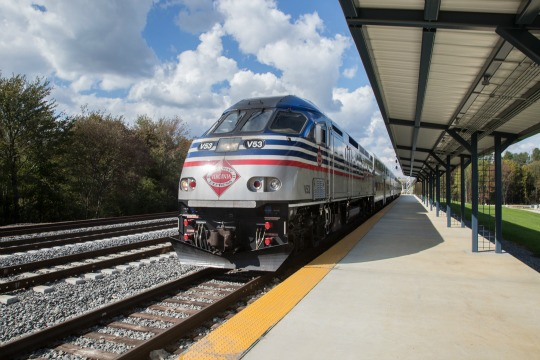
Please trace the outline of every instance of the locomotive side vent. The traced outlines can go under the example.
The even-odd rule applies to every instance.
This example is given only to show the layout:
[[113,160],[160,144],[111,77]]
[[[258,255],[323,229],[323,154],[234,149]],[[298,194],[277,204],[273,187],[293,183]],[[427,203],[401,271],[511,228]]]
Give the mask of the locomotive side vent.
[[326,196],[326,188],[325,183],[326,185],[325,179],[319,178],[314,178],[313,181],[313,200],[324,199]]

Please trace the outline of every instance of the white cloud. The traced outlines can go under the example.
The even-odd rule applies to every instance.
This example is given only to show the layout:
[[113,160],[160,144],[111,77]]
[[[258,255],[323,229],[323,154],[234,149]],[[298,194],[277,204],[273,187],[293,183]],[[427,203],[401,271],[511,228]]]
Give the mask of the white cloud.
[[351,79],[355,77],[357,72],[358,68],[357,66],[353,66],[355,67],[345,69],[343,72],[343,76],[349,79]]
[[174,2],[174,6],[180,4],[182,8],[178,13],[175,19],[175,23],[179,26],[179,28],[187,32],[195,34],[199,34],[210,30],[214,24],[222,21],[220,13],[216,11],[214,7],[215,1],[213,0],[181,0]]
[[293,24],[290,17],[277,9],[274,1],[254,0],[225,0],[218,3],[218,8],[224,15],[225,20],[224,29],[238,42],[240,50],[247,54],[254,55],[260,63],[274,67],[282,73],[281,81],[290,93],[308,98],[322,107],[328,109],[336,109],[341,105],[332,101],[332,91],[339,77],[339,71],[344,51],[351,45],[350,39],[338,34],[331,38],[320,35],[325,26],[317,13],[302,15]]
[[200,42],[196,50],[185,51],[178,56],[176,63],[167,63],[157,67],[153,77],[141,81],[130,88],[129,101],[148,101],[157,106],[164,105],[193,110],[197,108],[223,106],[222,95],[213,91],[213,86],[220,83],[229,81],[238,70],[235,60],[223,56],[223,47],[221,39],[223,35],[223,29],[217,24],[208,32],[199,36]]
[[507,148],[507,151],[514,153],[521,153],[525,152],[531,154],[533,149],[535,148],[539,148],[540,150],[540,134],[536,134],[536,135],[530,137],[516,144],[512,145]]
[[[0,66],[3,76],[18,73],[47,76],[57,85],[53,93],[61,110],[69,114],[78,113],[81,106],[123,116],[130,122],[140,114],[147,114],[152,117],[179,116],[189,124],[193,135],[198,135],[211,125],[228,106],[242,98],[286,94],[294,94],[311,100],[357,139],[369,141],[365,148],[376,151],[389,141],[375,141],[377,137],[386,136],[385,131],[372,131],[373,115],[377,108],[369,85],[351,90],[335,87],[342,71],[345,76],[354,76],[356,69],[341,70],[343,54],[352,44],[350,38],[339,34],[324,36],[325,24],[317,13],[304,14],[295,19],[279,10],[274,0],[170,0],[158,2],[154,0],[83,1],[59,0],[43,0],[35,3],[43,7],[44,12],[34,8],[29,0],[1,2],[0,7],[0,29],[2,33]],[[173,61],[160,62],[142,36],[151,6],[162,6],[176,12],[176,23],[184,30],[200,34],[198,47],[179,53]],[[263,65],[264,71],[258,72],[253,69],[242,69],[223,44],[225,38],[235,41],[239,51]]]
[[31,77],[38,76],[55,76],[63,80],[76,82],[74,89],[87,89],[97,86],[107,90],[121,88],[139,78],[150,75],[151,71],[157,60],[153,52],[139,35],[146,25],[146,16],[152,5],[153,0],[140,0],[135,2],[128,0],[120,0],[111,2],[43,0],[35,3],[27,0],[19,1],[3,1],[0,5],[0,30],[2,34],[0,49],[2,54],[1,67],[4,73],[23,73]]

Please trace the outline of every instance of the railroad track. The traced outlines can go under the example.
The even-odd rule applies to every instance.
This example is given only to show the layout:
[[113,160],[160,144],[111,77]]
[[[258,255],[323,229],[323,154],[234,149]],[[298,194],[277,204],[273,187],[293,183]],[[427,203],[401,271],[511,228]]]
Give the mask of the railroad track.
[[95,359],[147,359],[149,352],[161,348],[185,336],[193,329],[230,307],[252,290],[271,279],[272,273],[236,272],[225,273],[225,270],[206,268],[186,276],[168,282],[133,296],[99,308],[40,331],[12,340],[0,346],[0,357],[5,358],[13,358],[30,355],[31,351],[47,346],[47,349],[34,352],[31,356],[42,356],[49,352],[64,353]]
[[74,244],[128,235],[165,229],[176,226],[177,221],[166,221],[155,224],[140,224],[128,225],[124,227],[107,229],[89,230],[82,232],[70,234],[61,234],[41,236],[28,239],[4,241],[0,242],[0,254],[11,254],[19,252],[23,252],[33,250],[49,248],[70,244]]
[[179,214],[176,212],[168,212],[164,213],[150,214],[119,217],[97,219],[73,221],[44,224],[36,224],[12,226],[0,228],[0,237],[17,236],[35,233],[39,233],[64,230],[86,227],[90,227],[124,223],[150,220],[171,217],[175,217]]
[[[119,265],[168,253],[174,250],[168,242],[169,238],[161,238],[118,247],[112,247],[94,251],[29,263],[8,267],[0,268],[0,274],[7,275],[15,275],[26,271],[30,271],[38,269],[46,269],[44,273],[29,274],[24,277],[20,277],[16,279],[0,282],[0,293],[22,289],[44,284],[48,282],[79,275],[86,272],[93,272]],[[80,260],[96,259],[95,261],[81,264]],[[106,259],[97,259],[114,254],[117,255]]]

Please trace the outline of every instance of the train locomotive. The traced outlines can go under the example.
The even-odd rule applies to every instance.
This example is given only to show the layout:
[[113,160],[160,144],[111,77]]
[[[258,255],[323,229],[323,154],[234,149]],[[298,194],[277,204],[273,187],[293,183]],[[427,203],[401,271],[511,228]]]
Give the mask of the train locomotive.
[[401,185],[394,175],[377,157],[366,150],[310,102],[294,95],[246,99],[231,106],[209,130],[192,142],[182,170],[179,189],[179,237],[171,240],[180,262],[186,264],[233,269],[238,268],[267,271],[275,271],[290,255],[317,245],[331,234],[353,219],[369,215],[400,195]]

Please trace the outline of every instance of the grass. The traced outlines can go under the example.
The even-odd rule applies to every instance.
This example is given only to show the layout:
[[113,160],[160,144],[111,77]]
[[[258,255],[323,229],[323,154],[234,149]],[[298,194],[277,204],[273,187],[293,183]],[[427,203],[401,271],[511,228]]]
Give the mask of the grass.
[[[502,207],[502,237],[506,240],[515,242],[524,246],[534,253],[535,256],[540,256],[540,214],[524,210]],[[494,229],[495,221],[495,211],[494,206],[488,207],[479,205],[478,218],[479,225],[483,225]],[[471,222],[471,204],[465,204],[465,219]],[[460,214],[460,203],[452,203],[451,205],[453,214]]]

